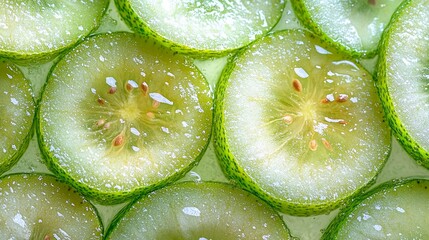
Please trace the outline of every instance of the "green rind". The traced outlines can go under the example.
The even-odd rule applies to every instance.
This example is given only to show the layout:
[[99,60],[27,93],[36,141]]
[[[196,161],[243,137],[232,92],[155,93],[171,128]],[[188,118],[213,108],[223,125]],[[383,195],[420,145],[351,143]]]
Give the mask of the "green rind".
[[50,61],[54,59],[59,55],[71,49],[77,45],[85,39],[85,37],[89,36],[97,30],[101,23],[101,21],[108,9],[110,3],[109,0],[96,0],[99,1],[105,1],[105,6],[98,17],[94,23],[95,23],[89,31],[80,38],[73,42],[67,45],[65,45],[60,48],[53,49],[52,51],[27,53],[5,50],[0,49],[0,58],[8,59],[23,65],[31,65],[37,63]]
[[[136,14],[134,9],[130,4],[128,0],[114,0],[117,8],[122,18],[133,30],[142,35],[148,37],[152,38],[158,41],[163,45],[173,51],[180,53],[189,55],[196,58],[202,58],[202,59],[225,56],[225,55],[236,51],[240,48],[229,49],[219,50],[221,51],[206,49],[198,49],[194,48],[181,44],[176,43],[168,39],[155,31],[151,28]],[[269,32],[277,24],[273,24],[272,28],[266,30],[260,37]],[[281,20],[279,18],[277,22]],[[240,47],[242,48],[246,46]]]
[[327,35],[325,33],[319,25],[314,21],[309,12],[306,5],[305,6],[304,0],[291,0],[291,3],[296,16],[302,25],[313,32],[321,38],[325,42],[331,45],[339,51],[346,53],[352,57],[357,58],[371,58],[377,54],[376,50],[375,52],[358,51],[346,45],[341,44],[333,39]]
[[[111,222],[107,230],[105,235],[105,239],[112,239],[111,236],[120,223],[122,218],[127,214],[136,203],[141,201],[148,197],[147,195],[143,195],[137,198],[136,198],[129,203],[117,213]],[[169,186],[178,186],[176,187],[184,186],[188,186],[192,184],[202,185],[219,187],[223,185],[224,190],[229,188],[233,189],[238,187],[229,183],[208,181],[195,183],[196,182],[183,181],[185,182],[181,182],[175,183]],[[286,224],[282,219],[281,215],[273,210],[273,218],[277,218],[282,221],[283,225],[283,231],[289,235],[289,239],[293,239]],[[250,191],[248,195],[257,198],[257,196],[254,196]],[[148,194],[156,194],[156,190],[154,192]],[[271,206],[267,205],[269,208]],[[168,222],[168,220],[165,221]]]
[[[35,118],[36,107],[37,107],[33,96],[31,99],[31,103],[33,107],[32,118],[33,120],[28,132],[26,136],[24,137],[20,146],[18,146],[18,150],[7,160],[1,159],[1,160],[0,169],[0,175],[1,175],[11,169],[19,160],[25,152],[26,151],[33,136],[35,131],[34,129],[35,127],[34,121],[36,117]],[[27,78],[24,77],[23,79],[28,82],[28,86],[29,90],[31,89],[30,82]],[[14,65],[9,65],[12,67],[23,75],[21,71]],[[0,62],[10,62],[7,60],[1,60],[0,58]]]
[[418,184],[422,181],[429,181],[429,179],[413,177],[409,177],[405,178],[395,179],[383,183],[368,191],[363,194],[358,196],[350,201],[339,213],[330,223],[326,229],[323,233],[321,240],[334,240],[338,239],[338,233],[347,221],[346,221],[350,214],[366,199],[383,191],[406,185]]
[[386,53],[384,50],[390,43],[390,41],[395,41],[389,38],[391,32],[394,31],[394,25],[399,23],[399,18],[404,11],[402,10],[408,7],[413,0],[405,0],[398,8],[392,17],[392,20],[386,28],[380,43],[380,52],[376,70],[376,84],[385,114],[386,118],[395,137],[411,157],[417,161],[417,163],[429,169],[429,151],[425,150],[409,133],[397,114],[388,88],[386,68],[387,70],[389,65],[388,63]]
[[[0,177],[0,181],[8,177],[19,176],[35,176],[48,177],[53,179],[61,184],[68,185],[68,183],[63,181],[55,175],[53,175],[49,173],[39,173],[35,172],[27,173],[16,172],[16,173],[7,174]],[[104,236],[105,228],[100,214],[98,209],[92,202],[88,201],[85,202],[90,205],[97,218],[99,225],[101,234],[100,239],[104,239],[103,236]],[[77,193],[75,189],[69,189],[72,190]],[[83,195],[82,197],[84,199],[85,199]]]
[[[35,115],[34,126],[37,137],[38,145],[42,155],[43,162],[48,168],[52,172],[61,180],[67,183],[79,191],[82,195],[98,204],[107,205],[112,205],[119,204],[161,188],[182,178],[193,168],[198,164],[206,151],[209,145],[212,135],[212,131],[209,132],[208,139],[200,153],[194,160],[192,163],[178,171],[175,172],[168,177],[154,184],[144,187],[135,188],[129,191],[107,192],[94,188],[90,187],[86,184],[82,183],[78,179],[74,178],[59,164],[57,159],[46,144],[45,135],[43,131],[42,122],[40,117],[41,111],[41,105],[46,87],[53,72],[58,63],[65,57],[67,53],[65,53],[57,60],[51,68],[48,74],[47,80],[42,88],[41,95]],[[83,40],[84,41],[106,33],[100,33],[99,34],[90,36]],[[107,33],[108,34],[116,34],[127,33],[125,32],[117,32],[113,33]],[[157,43],[153,41],[154,47],[157,47]],[[195,70],[201,73],[199,69],[195,67]],[[204,75],[202,74],[205,81],[207,81]],[[212,110],[212,120],[214,114]]]
[[338,50],[349,55],[354,58],[372,58],[379,53],[379,47],[371,51],[368,51],[364,49],[356,49],[349,46],[345,44],[342,44],[338,41],[332,37],[326,34],[320,26],[313,18],[309,12],[304,0],[291,0],[291,3],[296,16],[302,25],[312,31],[317,35],[324,41],[331,45]]
[[[264,189],[259,186],[246,171],[242,166],[238,165],[237,160],[230,149],[231,144],[226,136],[224,108],[225,103],[224,99],[229,83],[229,78],[236,65],[236,61],[244,52],[252,47],[252,44],[247,47],[239,51],[234,57],[230,58],[220,77],[216,87],[214,107],[213,141],[218,161],[222,170],[227,177],[244,189],[258,196],[268,202],[271,206],[284,213],[297,216],[305,216],[318,215],[326,213],[336,209],[343,205],[353,197],[358,195],[364,192],[373,185],[376,181],[378,173],[367,183],[355,191],[338,199],[334,202],[314,203],[309,204],[305,203],[288,201],[277,198],[271,195]],[[384,167],[391,152],[391,146],[388,154],[379,169]],[[316,38],[311,32],[309,37]]]

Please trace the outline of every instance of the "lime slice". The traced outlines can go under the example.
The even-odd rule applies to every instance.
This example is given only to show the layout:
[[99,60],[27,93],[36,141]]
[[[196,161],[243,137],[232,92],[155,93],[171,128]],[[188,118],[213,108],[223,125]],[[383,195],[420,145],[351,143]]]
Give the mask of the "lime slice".
[[391,16],[403,0],[351,0],[347,1],[329,0],[292,0],[292,5],[296,13],[296,15],[303,25],[307,27],[313,31],[325,41],[331,44],[338,49],[355,57],[362,57],[369,58],[377,54],[380,39],[383,32],[390,20]]
[[122,16],[124,21],[136,31],[145,35],[149,35],[159,40],[163,44],[175,51],[197,55],[201,57],[217,56],[234,50],[240,48],[261,37],[274,27],[281,17],[285,4],[285,0],[253,1],[205,1],[201,0],[193,1],[183,1],[179,0],[169,1],[135,0],[115,0],[118,9]]
[[53,239],[102,239],[103,231],[103,227],[94,206],[87,201],[73,189],[61,182],[51,175],[34,174],[16,174],[4,176],[0,180],[0,188],[1,192],[0,197],[0,223],[1,239],[42,239],[46,240]]
[[411,178],[407,179],[398,179],[385,183],[362,196],[357,197],[351,204],[345,207],[331,223],[324,234],[322,238],[327,240],[342,239],[429,239],[429,230],[427,227],[429,223],[429,218],[427,217],[429,210],[429,205],[427,201],[429,197],[429,179],[424,179]]
[[148,40],[131,33],[100,34],[90,38],[69,52],[53,69],[44,90],[39,109],[37,128],[40,146],[50,169],[88,196],[100,203],[107,204],[122,202],[142,193],[151,191],[179,178],[194,166],[202,156],[210,140],[212,117],[212,93],[206,80],[190,60],[174,53]]
[[135,201],[122,210],[116,217],[108,230],[106,239],[201,239],[291,239],[287,228],[279,215],[267,204],[248,192],[229,184],[212,182],[182,182],[182,183],[169,186],[154,192]]
[[429,33],[429,26],[423,24],[429,17],[429,1],[406,1],[394,16],[390,25],[383,38],[378,65],[377,84],[385,111],[390,125],[396,137],[408,153],[421,164],[429,169],[429,129],[425,126],[429,125],[428,83],[429,77],[429,57],[427,53],[429,49],[429,40],[427,36]]
[[33,134],[33,120],[35,112],[35,104],[33,98],[32,90],[29,82],[18,68],[14,64],[0,60],[0,174],[1,174],[10,169],[19,159],[23,154],[27,148],[30,140]]
[[49,58],[69,47],[73,46],[81,39],[93,31],[98,25],[108,5],[109,0],[82,0],[78,1],[48,0],[39,1],[13,0],[13,1],[0,1],[0,56],[4,56],[10,58],[24,60],[45,58]]
[[391,136],[388,126],[384,121],[381,105],[371,76],[363,67],[324,45],[316,36],[306,31],[294,30],[285,30],[269,35],[238,54],[225,69],[216,90],[214,136],[215,147],[223,169],[228,176],[236,181],[243,187],[253,192],[285,213],[296,215],[305,215],[325,213],[337,207],[348,198],[358,193],[372,182],[382,168],[390,153]]

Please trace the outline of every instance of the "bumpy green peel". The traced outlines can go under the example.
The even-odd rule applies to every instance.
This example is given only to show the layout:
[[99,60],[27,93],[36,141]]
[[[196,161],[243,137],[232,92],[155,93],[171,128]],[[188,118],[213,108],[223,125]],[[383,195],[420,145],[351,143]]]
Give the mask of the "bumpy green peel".
[[377,86],[378,90],[388,122],[395,136],[407,152],[420,164],[429,169],[429,144],[427,136],[429,135],[426,126],[428,125],[427,86],[427,66],[429,59],[427,53],[429,46],[429,42],[425,37],[429,32],[429,28],[426,24],[422,24],[423,19],[427,19],[429,10],[429,1],[412,1],[410,0],[403,3],[395,14],[382,39],[377,69]]

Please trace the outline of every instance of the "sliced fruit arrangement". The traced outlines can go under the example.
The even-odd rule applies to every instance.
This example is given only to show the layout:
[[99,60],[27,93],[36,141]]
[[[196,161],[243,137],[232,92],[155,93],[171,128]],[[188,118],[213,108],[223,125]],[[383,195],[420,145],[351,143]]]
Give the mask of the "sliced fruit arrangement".
[[102,239],[103,231],[103,227],[95,207],[92,205],[73,189],[64,183],[60,182],[57,178],[51,175],[31,173],[33,174],[16,174],[3,176],[0,180],[0,206],[0,230],[2,239],[42,239],[46,240],[55,239]]
[[281,217],[267,204],[253,195],[231,184],[211,182],[184,182],[172,185],[151,193],[131,203],[118,214],[108,230],[106,239],[237,239],[292,239]]
[[398,179],[387,182],[381,185],[367,193],[358,197],[352,201],[350,205],[346,206],[331,223],[324,234],[322,238],[327,240],[342,239],[429,239],[429,230],[427,227],[429,223],[429,206],[428,202],[429,196],[429,179],[407,178],[409,179]]
[[428,100],[429,60],[429,40],[427,36],[429,33],[429,26],[423,23],[429,18],[429,1],[408,1],[404,2],[393,17],[391,23],[383,36],[377,70],[377,84],[379,92],[388,121],[396,137],[408,153],[420,164],[429,169],[429,129],[426,127],[429,126],[429,104]]
[[16,59],[25,60],[33,59],[50,58],[61,51],[74,45],[81,39],[89,34],[98,26],[103,15],[108,6],[109,0],[72,0],[68,1],[58,0],[29,1],[25,0],[16,0],[12,1],[0,1],[0,56]]
[[309,28],[325,41],[344,52],[356,57],[370,58],[377,54],[380,38],[393,13],[403,0],[353,0],[349,1],[327,0],[292,0],[291,2],[297,17],[305,27]]
[[175,51],[207,57],[225,54],[247,45],[256,39],[261,37],[274,27],[281,17],[285,4],[285,0],[251,1],[206,1],[202,0],[190,1],[175,0],[171,1],[135,0],[115,0],[116,5],[124,21],[137,32],[146,35],[150,35]]
[[35,103],[33,99],[33,95],[29,80],[27,80],[21,71],[12,63],[5,61],[0,61],[0,174],[4,173],[12,167],[19,159],[23,154],[27,148],[30,140],[33,134],[33,122],[35,111]]
[[40,147],[49,168],[63,179],[67,181],[87,196],[102,204],[111,204],[121,202],[142,193],[151,191],[179,178],[194,166],[202,156],[208,144],[211,134],[213,94],[206,80],[190,60],[171,51],[147,39],[131,33],[115,32],[117,33],[96,35],[88,39],[64,56],[53,69],[45,86],[39,108],[37,127]]
[[358,193],[371,183],[383,167],[390,153],[391,143],[391,135],[388,126],[384,121],[382,109],[372,77],[363,67],[327,46],[312,33],[302,30],[286,30],[271,34],[256,42],[241,52],[227,65],[217,86],[215,104],[214,143],[223,171],[240,185],[266,200],[285,213],[296,215],[320,214],[334,209],[351,196]]

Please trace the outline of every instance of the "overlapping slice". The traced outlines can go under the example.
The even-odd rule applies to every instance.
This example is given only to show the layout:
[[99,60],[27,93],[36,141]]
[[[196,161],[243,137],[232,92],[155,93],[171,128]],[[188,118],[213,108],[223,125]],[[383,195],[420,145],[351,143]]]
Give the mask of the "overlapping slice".
[[35,111],[35,104],[33,100],[32,88],[31,88],[29,80],[26,79],[21,71],[12,63],[5,61],[0,61],[0,174],[1,174],[10,169],[19,159],[25,151],[33,134],[33,122]]
[[139,199],[130,204],[117,215],[107,232],[106,239],[181,239],[280,239],[284,240],[291,239],[287,228],[279,215],[267,204],[248,192],[226,183],[206,182],[181,182],[161,189]]
[[125,32],[97,35],[87,40],[67,54],[53,69],[44,90],[39,109],[37,128],[40,146],[50,169],[88,196],[103,204],[122,202],[142,193],[151,191],[180,177],[191,168],[200,159],[206,148],[211,134],[212,110],[212,93],[206,80],[190,60],[135,34]]
[[67,1],[59,0],[28,1],[24,0],[0,1],[0,55],[10,58],[23,60],[47,58],[54,56],[57,53],[76,44],[81,39],[93,31],[98,25],[108,5],[108,0],[71,0]]
[[274,27],[281,17],[286,2],[282,0],[256,1],[205,1],[201,0],[191,1],[186,1],[176,0],[172,1],[134,0],[115,0],[116,5],[126,23],[139,33],[152,36],[167,46],[178,52],[189,53],[202,57],[206,57],[219,55],[227,53],[242,47],[254,40],[261,37]]
[[337,48],[355,57],[362,57],[369,58],[377,54],[380,39],[383,32],[389,22],[392,15],[396,9],[403,0],[351,0],[347,1],[329,0],[291,0],[292,4],[294,8],[296,15],[303,24],[325,40]]
[[306,31],[294,30],[286,30],[269,35],[244,50],[231,61],[224,71],[216,90],[214,136],[215,147],[225,173],[245,188],[255,193],[286,213],[298,215],[320,214],[336,208],[345,200],[351,196],[358,193],[373,181],[383,166],[390,153],[391,135],[388,127],[384,120],[380,101],[370,74],[358,64],[324,45],[317,37]]
[[46,240],[55,239],[102,239],[103,233],[103,227],[94,206],[87,201],[72,188],[61,182],[55,177],[51,175],[32,173],[34,174],[18,174],[3,176],[0,180],[0,221],[0,231],[2,239],[42,239]]
[[409,154],[420,164],[429,169],[429,128],[429,104],[428,99],[429,95],[428,91],[429,83],[429,41],[428,37],[429,31],[429,25],[424,23],[429,17],[429,1],[406,1],[394,16],[384,37],[381,45],[377,71],[377,84],[386,114],[391,127],[396,137]]
[[429,214],[429,205],[427,201],[429,197],[429,179],[407,178],[409,179],[399,179],[387,182],[365,194],[356,198],[353,202],[344,209],[339,214],[331,223],[324,234],[322,238],[327,240],[342,239],[429,239],[429,230],[427,227],[429,223],[428,212]]

